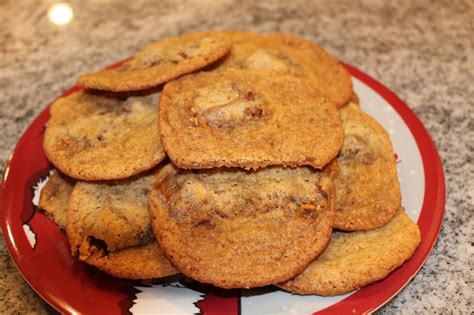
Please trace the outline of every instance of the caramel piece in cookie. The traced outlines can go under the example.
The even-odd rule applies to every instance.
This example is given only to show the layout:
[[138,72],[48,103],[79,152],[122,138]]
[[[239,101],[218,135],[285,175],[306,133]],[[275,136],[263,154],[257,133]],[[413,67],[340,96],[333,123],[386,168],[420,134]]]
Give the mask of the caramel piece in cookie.
[[79,259],[84,260],[96,253],[106,254],[130,247],[149,244],[154,240],[147,208],[148,202],[148,196],[153,184],[154,174],[144,174],[132,178],[107,182],[78,182],[74,189],[69,203],[68,214],[67,233],[73,255],[79,254]]
[[162,142],[166,152],[176,166],[186,168],[238,167],[248,169],[255,169],[271,165],[295,166],[308,165],[320,169],[337,155],[343,142],[343,133],[342,124],[335,105],[319,92],[311,87],[308,82],[290,75],[269,70],[228,69],[217,72],[203,72],[186,76],[168,83],[164,88],[159,111],[159,122]]
[[221,68],[232,67],[254,69],[271,69],[277,71],[291,74],[309,80],[312,86],[319,90],[329,97],[338,107],[344,106],[350,99],[352,92],[352,83],[350,75],[340,63],[319,46],[304,39],[284,33],[276,33],[269,35],[262,35],[254,33],[244,32],[228,32],[233,42],[233,46],[229,55],[220,66]]
[[345,137],[341,152],[338,158],[339,176],[335,178],[337,197],[336,219],[334,227],[343,230],[368,230],[380,227],[389,222],[401,206],[401,193],[396,168],[396,161],[389,136],[380,124],[354,104],[350,104],[339,110],[343,121]]
[[134,56],[134,58],[118,67],[93,73],[87,73],[80,76],[77,81],[77,85],[87,88],[112,91],[133,91],[146,89],[157,86],[183,75],[199,69],[217,60],[226,54],[231,49],[231,42],[229,38],[225,33],[219,32],[204,32],[187,34],[176,37],[161,40],[148,46]]
[[51,117],[48,123],[44,139],[44,148],[47,158],[62,172],[71,177],[82,180],[105,180],[126,178],[152,168],[160,162],[165,156],[160,140],[158,124],[158,109],[160,93],[154,93],[146,95],[125,97],[83,92],[78,92],[58,100],[50,107]]
[[92,265],[106,273],[116,277],[128,279],[149,279],[169,276],[179,273],[162,252],[156,240],[151,243],[143,246],[131,247],[104,255],[101,253],[95,253],[87,258],[85,262]]
[[179,271],[196,280],[224,288],[245,288],[262,286],[287,280],[303,271],[306,266],[325,248],[330,238],[335,206],[335,194],[331,178],[323,172],[307,167],[293,168],[266,168],[256,171],[248,171],[237,169],[218,169],[193,171],[179,170],[170,164],[162,169],[151,193],[149,207],[153,230],[164,252]]
[[412,222],[402,208],[387,225],[371,231],[355,232],[335,232],[324,253],[308,266],[305,271],[293,279],[278,285],[280,287],[291,292],[303,295],[310,294],[325,295],[337,295],[349,292],[384,278],[411,257],[420,243],[420,232],[418,226]]
[[56,223],[62,229],[66,229],[67,217],[66,215],[69,199],[76,181],[55,170],[48,179],[45,185],[42,189],[39,201],[39,207],[44,210],[49,218]]

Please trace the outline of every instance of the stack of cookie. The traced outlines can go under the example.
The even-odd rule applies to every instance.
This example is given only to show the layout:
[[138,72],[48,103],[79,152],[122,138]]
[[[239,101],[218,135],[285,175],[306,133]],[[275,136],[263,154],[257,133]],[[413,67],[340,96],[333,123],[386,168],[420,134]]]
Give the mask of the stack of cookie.
[[330,295],[344,293],[385,277],[412,255],[420,240],[419,229],[401,209],[399,185],[391,141],[383,128],[359,108],[349,73],[323,49],[305,40],[286,34],[261,35],[243,32],[209,32],[188,34],[154,43],[118,67],[79,76],[77,85],[86,88],[53,103],[44,141],[45,154],[57,169],[41,192],[40,205],[66,231],[73,256],[114,276],[133,279],[151,279],[181,273],[196,280],[224,288],[249,288],[273,284],[295,293]]

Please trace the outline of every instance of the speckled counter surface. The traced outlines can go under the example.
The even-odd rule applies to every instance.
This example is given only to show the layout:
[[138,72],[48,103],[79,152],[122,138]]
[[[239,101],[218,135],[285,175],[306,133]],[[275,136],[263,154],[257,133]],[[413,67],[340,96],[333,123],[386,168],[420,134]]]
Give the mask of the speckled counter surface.
[[[261,32],[284,31],[305,37],[318,43],[340,59],[356,66],[389,87],[411,107],[427,128],[438,148],[445,172],[447,188],[446,211],[440,237],[427,261],[413,281],[378,312],[385,313],[473,313],[473,285],[474,176],[474,102],[474,1],[400,1],[395,5],[384,4],[380,1],[257,1],[193,1],[159,1],[143,4],[139,1],[71,1],[75,16],[70,24],[58,27],[50,23],[46,12],[53,2],[28,0],[18,1],[2,0],[0,6],[0,173],[5,170],[7,159],[22,133],[47,104],[73,83],[77,75],[85,71],[99,68],[131,55],[139,48],[156,39],[196,30],[219,29],[241,29]],[[55,313],[28,285],[14,266],[2,239],[0,243],[0,313]]]

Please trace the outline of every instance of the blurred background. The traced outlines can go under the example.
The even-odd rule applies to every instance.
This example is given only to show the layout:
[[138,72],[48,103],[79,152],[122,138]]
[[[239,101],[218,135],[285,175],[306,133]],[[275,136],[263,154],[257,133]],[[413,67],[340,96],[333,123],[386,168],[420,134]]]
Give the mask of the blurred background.
[[[22,133],[37,115],[64,90],[73,84],[80,73],[98,69],[130,56],[153,40],[193,31],[221,29],[236,29],[267,33],[281,31],[301,36],[317,43],[341,60],[362,70],[389,87],[413,109],[431,134],[442,158],[446,175],[448,196],[445,217],[440,238],[427,262],[412,282],[379,312],[472,313],[473,282],[472,263],[473,198],[474,114],[474,4],[473,0],[457,1],[298,1],[217,1],[205,0],[183,1],[72,1],[0,0],[0,173],[4,172],[8,157]],[[28,285],[15,268],[1,239],[0,278],[0,313],[55,313]]]

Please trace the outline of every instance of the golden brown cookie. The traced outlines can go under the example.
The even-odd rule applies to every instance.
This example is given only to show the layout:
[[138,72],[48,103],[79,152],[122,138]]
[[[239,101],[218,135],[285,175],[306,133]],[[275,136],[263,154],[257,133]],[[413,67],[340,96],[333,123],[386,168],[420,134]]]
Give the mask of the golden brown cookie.
[[343,230],[368,230],[380,227],[389,222],[401,206],[401,193],[396,168],[396,161],[389,136],[380,124],[354,104],[350,104],[339,110],[343,121],[345,137],[341,152],[338,158],[339,176],[335,178],[337,197],[336,217],[334,227]]
[[87,73],[80,76],[77,81],[77,85],[87,88],[112,91],[133,91],[146,89],[157,86],[183,75],[199,69],[217,60],[226,54],[231,49],[231,42],[229,38],[225,33],[219,32],[203,32],[201,33],[192,33],[161,40],[148,46],[138,53],[129,61],[116,68],[108,69],[93,73]]
[[412,222],[401,208],[392,220],[383,227],[371,231],[355,232],[335,232],[329,244],[321,256],[309,265],[304,272],[293,279],[278,285],[280,287],[291,292],[303,295],[309,294],[328,295],[337,295],[346,293],[382,279],[412,256],[420,242],[420,232],[418,226]]
[[270,69],[294,75],[309,80],[313,86],[325,94],[339,107],[343,106],[349,101],[352,91],[352,83],[350,75],[340,63],[323,49],[317,45],[306,40],[292,35],[281,33],[276,33],[268,35],[264,35],[247,32],[227,32],[232,39],[233,44],[230,55],[218,66],[221,68],[233,67],[255,69]]
[[360,100],[358,95],[354,92],[353,91],[350,99],[348,103],[354,103],[352,104],[360,105]]
[[148,196],[154,181],[154,173],[148,173],[127,179],[103,182],[77,182],[70,199],[68,211],[67,233],[73,255],[79,254],[79,259],[84,260],[97,253],[101,254],[118,251],[129,247],[149,244],[154,240],[147,208],[148,204]]
[[[96,251],[84,261],[87,263],[93,265],[99,269],[113,276],[130,279],[146,279],[169,276],[177,273],[177,271],[162,252],[157,242],[153,241],[147,245],[132,247],[113,252]],[[48,214],[61,228],[66,229],[68,205],[75,181],[69,178],[57,171],[55,171],[49,178],[41,192],[40,205]]]
[[45,185],[42,189],[39,201],[39,207],[44,210],[48,217],[57,224],[62,229],[66,229],[67,218],[66,214],[70,195],[74,187],[76,181],[55,170],[48,179]]
[[177,269],[191,278],[223,288],[245,288],[262,286],[283,281],[300,273],[326,246],[331,235],[335,201],[334,188],[331,178],[323,172],[307,167],[293,168],[266,168],[256,171],[247,171],[239,169],[218,169],[193,171],[179,170],[170,164],[162,168],[150,197],[149,208],[153,229],[162,249]]
[[104,255],[103,253],[95,253],[87,258],[85,262],[92,265],[106,273],[116,277],[130,279],[149,279],[169,276],[179,273],[162,252],[157,242],[153,241],[152,243],[143,246],[131,247]]
[[343,132],[341,120],[335,105],[319,92],[311,87],[308,82],[290,75],[269,70],[227,69],[219,72],[203,72],[186,76],[168,83],[163,90],[159,112],[161,139],[166,152],[176,166],[186,168],[238,167],[248,169],[255,169],[271,165],[295,166],[308,165],[321,169],[337,155],[343,142]]
[[44,148],[47,158],[61,171],[71,177],[83,180],[102,180],[126,178],[152,168],[165,158],[159,135],[157,107],[158,109],[160,92],[141,96],[131,96],[127,97],[85,92],[81,91],[58,100],[50,107],[51,117],[48,123],[44,139]]

